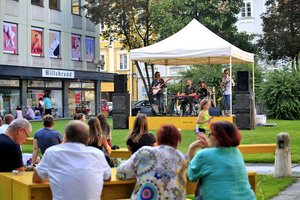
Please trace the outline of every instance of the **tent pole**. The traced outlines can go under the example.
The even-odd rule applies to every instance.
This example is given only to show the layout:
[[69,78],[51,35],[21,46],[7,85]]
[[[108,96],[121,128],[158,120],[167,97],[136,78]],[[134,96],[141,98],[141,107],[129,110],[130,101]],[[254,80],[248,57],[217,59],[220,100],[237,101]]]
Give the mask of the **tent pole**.
[[131,109],[132,105],[131,106],[132,102],[132,94],[133,96],[132,90],[133,82],[132,77],[133,63],[132,61],[130,64],[130,103],[129,107],[130,105],[129,110],[130,108],[129,112],[130,110],[129,115],[131,118],[132,114],[132,107]]
[[232,58],[230,55],[230,61],[229,59],[230,63],[229,62],[230,66],[230,92],[231,90],[230,99],[230,113],[228,114],[232,115],[232,97],[233,93],[232,88]]
[[256,105],[255,96],[255,75],[254,77],[255,70],[254,72],[255,68],[255,65],[254,67],[255,63],[253,61],[252,66],[252,86],[253,92],[252,90],[253,96],[253,103],[254,109],[253,107],[254,112],[254,116],[256,116],[256,106],[255,103]]

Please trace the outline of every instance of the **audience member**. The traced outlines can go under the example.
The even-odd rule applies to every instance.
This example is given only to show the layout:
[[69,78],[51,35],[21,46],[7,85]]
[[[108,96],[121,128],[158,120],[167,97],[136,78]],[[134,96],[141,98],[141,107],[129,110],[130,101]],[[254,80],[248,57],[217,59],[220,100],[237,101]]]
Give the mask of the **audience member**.
[[[244,199],[254,200],[255,196],[249,183],[246,169],[243,158],[240,152],[236,147],[240,144],[241,135],[236,126],[229,122],[223,121],[211,123],[211,133],[208,134],[208,141],[204,134],[198,134],[198,139],[189,146],[188,155],[191,160],[188,169],[188,178],[192,181],[198,181],[198,183],[195,195],[195,199],[199,199],[208,200],[212,199],[217,200],[223,200],[226,196],[226,199],[234,200]],[[203,150],[197,152],[198,148],[202,148]]]
[[20,145],[26,143],[26,137],[30,137],[29,136],[32,130],[31,124],[25,119],[16,119],[10,124],[4,134],[0,134],[0,172],[10,172],[13,170],[24,171],[24,169],[22,157],[22,153],[20,147]]
[[120,179],[127,179],[136,178],[136,183],[130,199],[146,199],[146,197],[153,197],[151,199],[186,199],[186,172],[185,174],[188,162],[187,156],[178,150],[176,149],[181,139],[181,134],[175,126],[171,125],[164,125],[157,131],[157,138],[158,146],[154,147],[144,146],[135,153],[126,161],[117,168],[117,177]]
[[5,132],[8,127],[10,123],[11,125],[11,122],[14,120],[14,116],[10,114],[8,114],[4,116],[3,124],[0,128],[0,134],[2,133],[6,133]]
[[38,107],[37,107],[40,113],[41,118],[42,117],[44,113],[45,109],[45,105],[43,97],[40,97],[38,103]]
[[110,158],[109,155],[111,152],[111,148],[107,142],[105,135],[102,132],[101,126],[99,121],[98,118],[94,117],[92,117],[88,120],[89,132],[89,141],[88,146],[91,146],[99,149],[103,151],[105,155],[105,157],[109,165],[112,166],[113,163],[112,163]]
[[42,155],[44,154],[46,149],[54,145],[56,145],[62,143],[63,139],[62,134],[58,131],[54,129],[53,130],[54,124],[54,117],[51,115],[45,115],[43,118],[43,124],[44,128],[42,128],[36,131],[34,135],[33,145],[32,162],[30,162],[34,165],[36,164],[36,160],[38,156],[39,148],[40,150]]
[[52,102],[50,96],[50,94],[46,94],[45,96],[44,94],[44,103],[45,111],[45,115],[49,114],[50,116],[52,113]]
[[156,140],[153,134],[152,134],[148,132],[148,124],[146,115],[142,114],[138,114],[135,119],[133,127],[133,130],[127,137],[126,143],[129,150],[133,155],[138,149],[139,149],[144,146],[154,146]]
[[0,118],[0,129],[3,124],[3,121],[1,115]]
[[22,119],[23,117],[22,109],[21,106],[17,106],[16,111],[16,119]]
[[198,126],[198,130],[196,130],[196,132],[205,133],[209,130],[209,125],[213,117],[211,117],[209,113],[209,109],[211,105],[211,101],[208,99],[202,99],[200,103],[200,111],[197,118],[196,123]]
[[34,120],[35,118],[35,114],[32,108],[28,105],[27,104],[26,111],[26,118],[29,120]]
[[106,161],[103,152],[96,148],[87,146],[89,139],[89,126],[82,122],[77,120],[69,122],[65,129],[65,143],[53,146],[47,149],[41,161],[37,166],[32,179],[36,183],[49,179],[53,199],[69,199],[88,200],[101,199],[101,195],[103,186],[103,180],[110,180],[110,168]]
[[110,127],[107,121],[107,120],[106,116],[102,113],[99,113],[97,117],[100,122],[101,128],[103,133],[106,137],[107,139],[107,141],[111,147],[112,145],[112,132]]
[[82,113],[75,113],[73,117],[74,120],[82,120],[80,121],[85,122],[86,120],[86,118],[84,114]]

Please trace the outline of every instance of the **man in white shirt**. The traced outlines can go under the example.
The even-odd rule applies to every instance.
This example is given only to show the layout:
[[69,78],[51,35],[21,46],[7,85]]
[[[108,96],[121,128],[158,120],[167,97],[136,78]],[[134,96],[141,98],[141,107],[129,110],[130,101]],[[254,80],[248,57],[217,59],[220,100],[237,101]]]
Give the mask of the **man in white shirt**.
[[53,200],[70,200],[68,199],[77,200],[88,200],[101,199],[101,195],[103,186],[103,180],[109,180],[111,172],[110,168],[105,159],[103,152],[96,148],[87,146],[89,139],[89,127],[83,122],[77,120],[75,121],[71,121],[65,128],[65,143],[53,146],[47,149],[39,165],[37,165],[36,170],[33,175],[33,182],[39,183],[45,180],[49,179],[50,183],[50,187],[52,192]]
[[4,116],[3,124],[0,128],[0,134],[2,133],[6,133],[5,132],[7,129],[9,125],[14,120],[14,116],[10,114],[8,114]]

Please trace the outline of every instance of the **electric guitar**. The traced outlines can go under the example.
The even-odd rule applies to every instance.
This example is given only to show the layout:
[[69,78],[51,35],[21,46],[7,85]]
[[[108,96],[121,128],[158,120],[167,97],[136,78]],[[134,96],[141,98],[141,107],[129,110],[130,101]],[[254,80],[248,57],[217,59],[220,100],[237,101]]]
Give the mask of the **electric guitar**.
[[155,88],[152,88],[153,95],[155,95],[160,91],[161,91],[163,86],[171,80],[174,78],[170,78],[168,79],[163,83],[158,84]]
[[230,81],[225,81],[221,86],[221,94],[223,95],[225,93],[227,85],[228,85]]

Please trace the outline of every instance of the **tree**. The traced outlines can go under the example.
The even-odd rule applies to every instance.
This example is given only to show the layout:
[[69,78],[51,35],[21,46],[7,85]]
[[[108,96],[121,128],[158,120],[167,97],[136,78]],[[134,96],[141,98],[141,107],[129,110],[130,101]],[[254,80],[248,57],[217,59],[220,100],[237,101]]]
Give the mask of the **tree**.
[[300,119],[300,92],[299,88],[300,76],[300,72],[295,72],[287,70],[283,70],[279,71],[276,71],[267,75],[267,80],[259,85],[260,89],[258,94],[259,96],[260,103],[262,103],[267,107],[268,111],[268,116],[272,118],[279,119],[287,119],[291,120]]
[[156,3],[151,5],[151,20],[155,28],[159,34],[159,39],[162,40],[178,31],[194,18],[201,22],[205,26],[213,32],[229,42],[246,51],[255,52],[255,48],[251,41],[254,37],[243,32],[238,34],[235,24],[238,21],[236,16],[240,11],[243,1],[243,0],[230,1],[228,0],[161,0]]
[[[97,24],[100,23],[108,28],[102,32],[103,38],[111,42],[116,40],[123,44],[123,48],[129,50],[142,47],[147,46],[153,43],[156,39],[156,34],[153,28],[152,24],[150,20],[150,0],[87,0],[87,4],[83,7],[87,10],[87,16],[89,16],[92,21]],[[150,77],[153,77],[154,71],[153,65],[151,65],[152,73],[150,74],[148,70],[147,63],[145,64],[146,74],[146,78],[143,74],[138,62],[134,62],[141,77],[150,101],[153,101],[151,90],[151,82]]]
[[259,41],[260,50],[263,56],[265,56],[268,60],[273,61],[284,60],[288,60],[292,61],[292,66],[295,71],[300,71],[300,62],[299,64],[300,53],[300,0],[270,0],[265,3],[268,7],[267,12],[263,14],[262,18],[263,22],[263,31],[264,33],[262,37]]

